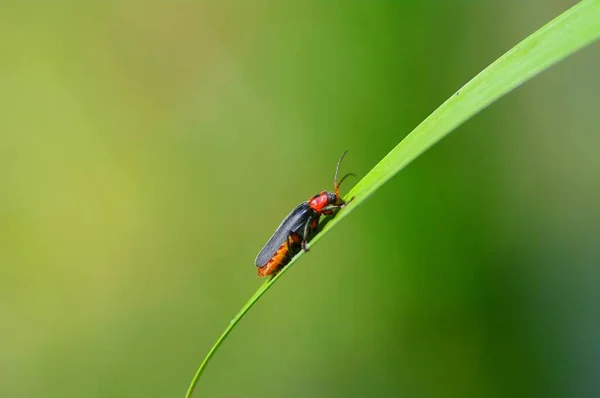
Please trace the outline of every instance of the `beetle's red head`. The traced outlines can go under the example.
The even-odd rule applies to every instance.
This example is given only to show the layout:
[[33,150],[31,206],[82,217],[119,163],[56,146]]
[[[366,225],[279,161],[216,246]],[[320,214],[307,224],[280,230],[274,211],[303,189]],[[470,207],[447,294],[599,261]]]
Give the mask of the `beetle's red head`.
[[334,208],[338,208],[346,204],[346,203],[339,194],[339,188],[341,184],[347,176],[354,175],[353,173],[349,173],[343,176],[341,180],[338,183],[338,174],[341,163],[347,151],[345,151],[338,161],[334,178],[334,191],[324,191],[312,197],[309,201],[309,206],[319,213],[332,214]]

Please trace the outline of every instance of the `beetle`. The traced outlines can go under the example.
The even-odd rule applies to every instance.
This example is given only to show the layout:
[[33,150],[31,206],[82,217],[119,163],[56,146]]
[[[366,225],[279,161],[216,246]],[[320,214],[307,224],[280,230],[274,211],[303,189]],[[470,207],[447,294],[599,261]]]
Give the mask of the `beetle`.
[[333,215],[350,203],[354,198],[346,202],[339,196],[339,187],[344,180],[354,173],[347,173],[338,183],[338,174],[341,163],[347,151],[345,151],[338,160],[334,177],[334,191],[323,191],[313,196],[307,201],[301,203],[287,215],[256,257],[255,264],[258,268],[258,276],[262,277],[277,273],[301,250],[308,251],[307,244],[316,232],[321,215]]

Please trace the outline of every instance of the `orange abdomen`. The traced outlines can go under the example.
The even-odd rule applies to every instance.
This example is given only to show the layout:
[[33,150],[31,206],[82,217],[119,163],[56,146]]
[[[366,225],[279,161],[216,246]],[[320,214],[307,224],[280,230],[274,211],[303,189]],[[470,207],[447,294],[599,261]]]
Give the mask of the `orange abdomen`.
[[293,252],[297,252],[294,249],[298,247],[298,243],[302,240],[294,236],[289,238],[290,240],[289,245],[287,241],[282,244],[270,260],[264,265],[258,268],[258,275],[260,278],[276,273],[288,263],[293,255],[289,255],[289,248],[291,248]]

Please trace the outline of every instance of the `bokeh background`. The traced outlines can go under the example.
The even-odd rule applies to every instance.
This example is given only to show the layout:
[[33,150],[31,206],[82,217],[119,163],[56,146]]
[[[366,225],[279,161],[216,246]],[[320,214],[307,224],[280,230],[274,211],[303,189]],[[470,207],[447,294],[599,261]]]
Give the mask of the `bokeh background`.
[[[331,187],[335,161],[348,148],[343,170],[363,175],[425,117],[469,79],[519,41],[576,2],[563,0],[524,2],[395,2],[391,1],[235,2],[2,2],[0,10],[0,397],[182,397],[201,359],[230,320],[259,285],[253,258],[288,211],[312,194]],[[552,68],[482,112],[406,168],[335,229],[277,283],[232,333],[207,369],[197,388],[197,397],[531,397],[600,395],[600,266],[599,47],[596,43]]]

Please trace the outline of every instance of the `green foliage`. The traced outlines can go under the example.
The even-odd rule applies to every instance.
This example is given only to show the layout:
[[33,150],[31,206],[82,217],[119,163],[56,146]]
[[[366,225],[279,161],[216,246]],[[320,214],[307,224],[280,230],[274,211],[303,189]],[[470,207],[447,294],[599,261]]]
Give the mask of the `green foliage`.
[[[309,247],[313,246],[320,240],[336,225],[353,211],[379,188],[408,164],[467,120],[501,97],[555,63],[594,41],[600,37],[600,1],[583,1],[565,12],[515,46],[476,76],[448,99],[408,135],[361,180],[356,184],[346,196],[346,200],[354,197],[352,204],[342,211],[310,242]],[[304,253],[299,253],[279,274],[263,283],[230,323],[206,356],[190,384],[186,397],[190,397],[199,378],[210,359],[223,341],[245,314],[258,300]]]

